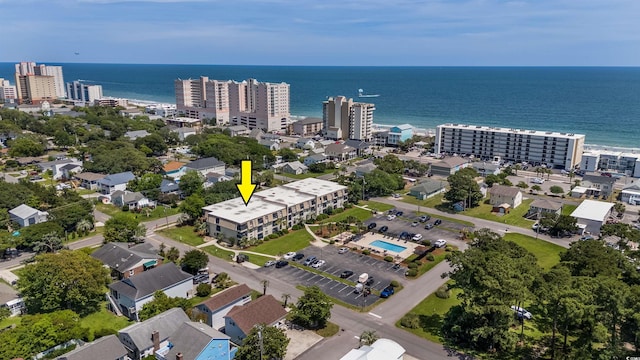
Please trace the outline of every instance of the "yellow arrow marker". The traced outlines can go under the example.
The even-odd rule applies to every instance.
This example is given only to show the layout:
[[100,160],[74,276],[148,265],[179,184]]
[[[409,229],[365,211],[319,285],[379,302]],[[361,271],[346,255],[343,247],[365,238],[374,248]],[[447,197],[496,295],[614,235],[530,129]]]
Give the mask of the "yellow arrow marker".
[[240,184],[236,184],[239,191],[246,206],[247,206],[256,188],[256,184],[252,184],[252,174],[251,172],[252,168],[252,164],[251,160],[241,160],[241,180]]

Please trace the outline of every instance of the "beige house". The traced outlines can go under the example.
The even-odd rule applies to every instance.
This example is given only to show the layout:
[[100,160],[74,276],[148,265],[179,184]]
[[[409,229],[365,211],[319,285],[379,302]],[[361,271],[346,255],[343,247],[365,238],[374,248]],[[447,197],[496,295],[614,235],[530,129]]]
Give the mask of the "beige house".
[[508,213],[511,208],[515,208],[522,203],[522,193],[519,188],[501,185],[495,185],[489,189],[490,200],[489,201],[492,206],[494,212]]

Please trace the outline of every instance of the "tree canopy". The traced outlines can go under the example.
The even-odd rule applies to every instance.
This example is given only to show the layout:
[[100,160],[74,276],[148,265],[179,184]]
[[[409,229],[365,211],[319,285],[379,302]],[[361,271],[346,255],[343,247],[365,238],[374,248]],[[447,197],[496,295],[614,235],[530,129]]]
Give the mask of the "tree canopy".
[[154,293],[154,296],[153,300],[149,302],[144,304],[138,315],[141,321],[144,321],[152,317],[170,309],[177,307],[179,307],[186,311],[191,308],[191,304],[187,299],[178,297],[168,297],[163,291],[159,290]]
[[465,168],[448,177],[447,180],[450,187],[448,191],[444,195],[444,199],[452,204],[461,202],[465,204],[465,208],[478,206],[483,197],[482,193],[478,184],[475,179],[478,175],[474,169],[470,168]]
[[284,359],[287,347],[290,341],[284,330],[271,326],[265,326],[265,324],[260,324],[254,326],[243,342],[242,346],[239,347],[234,359],[239,360],[250,360],[273,359]]
[[126,213],[118,213],[105,222],[104,231],[104,236],[105,242],[137,242],[141,240],[146,233],[146,228],[135,218]]
[[197,274],[198,270],[206,267],[209,260],[207,254],[200,250],[194,249],[188,251],[184,253],[181,263],[183,270],[191,274]]
[[317,286],[306,287],[303,295],[299,298],[294,310],[292,310],[292,320],[301,325],[310,328],[323,328],[331,315],[331,310],[333,306],[333,303],[327,295]]

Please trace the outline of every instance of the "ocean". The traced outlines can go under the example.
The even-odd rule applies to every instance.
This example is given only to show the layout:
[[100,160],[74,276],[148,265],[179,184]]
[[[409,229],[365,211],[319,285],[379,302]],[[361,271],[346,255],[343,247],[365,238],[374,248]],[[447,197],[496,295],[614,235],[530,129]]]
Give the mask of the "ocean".
[[[79,80],[102,85],[105,96],[110,96],[170,103],[175,103],[173,81],[177,78],[187,79],[202,76],[223,80],[242,80],[250,78],[268,82],[288,82],[291,86],[291,115],[322,117],[322,103],[327,97],[341,95],[375,104],[374,120],[376,124],[394,125],[408,123],[416,127],[432,129],[443,122],[587,134],[585,143],[611,147],[640,148],[640,68],[610,67],[336,67],[196,65],[160,65],[47,63],[51,65],[62,65],[65,81]],[[14,63],[0,63],[0,76],[14,83]],[[374,98],[357,98],[360,87],[367,94],[380,94]]]

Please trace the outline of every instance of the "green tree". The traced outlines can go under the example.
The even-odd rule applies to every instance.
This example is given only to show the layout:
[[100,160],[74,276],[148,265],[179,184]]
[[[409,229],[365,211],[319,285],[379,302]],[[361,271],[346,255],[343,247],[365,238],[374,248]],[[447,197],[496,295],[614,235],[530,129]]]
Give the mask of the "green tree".
[[627,207],[622,203],[620,202],[616,202],[614,205],[613,209],[614,209],[619,217],[621,217],[622,213],[623,215]]
[[364,175],[366,186],[366,194],[370,196],[386,196],[397,190],[404,188],[404,182],[401,175],[398,173],[389,173],[379,169],[375,169],[369,173]]
[[204,251],[193,249],[195,250],[190,250],[184,253],[181,263],[183,270],[191,274],[197,274],[198,270],[206,267],[209,260],[207,255]]
[[170,309],[177,307],[179,307],[186,311],[191,307],[190,303],[187,299],[178,297],[168,297],[163,291],[159,290],[153,294],[153,300],[149,302],[144,304],[138,315],[140,321],[144,321],[152,317]]
[[9,155],[13,157],[24,157],[29,156],[34,157],[43,155],[45,151],[45,147],[42,142],[35,138],[31,136],[21,136],[16,139],[9,142]]
[[288,148],[283,148],[278,151],[278,155],[281,156],[283,161],[286,162],[290,162],[298,160],[298,155],[292,150]]
[[140,149],[142,146],[146,146],[147,148],[151,150],[151,155],[158,156],[166,154],[168,147],[163,138],[160,134],[155,133],[144,137],[138,138],[135,141],[135,146]]
[[33,246],[33,250],[37,253],[48,252],[54,253],[59,250],[63,248],[63,242],[56,232],[50,232],[52,233],[45,234],[39,241],[35,242]]
[[371,345],[379,339],[379,336],[377,335],[375,330],[366,330],[361,333],[361,334],[359,338],[360,345],[364,345],[369,346]]
[[43,223],[36,224],[20,229],[20,236],[25,246],[32,249],[45,235],[50,234],[54,234],[59,237],[64,237],[64,229],[54,222],[45,222]]
[[556,185],[554,185],[549,188],[550,192],[557,195],[560,194],[564,193],[564,189],[560,186]]
[[533,185],[532,187],[531,185],[531,190],[536,192],[536,193],[542,190],[542,188],[538,185]]
[[284,359],[290,339],[286,335],[285,331],[272,326],[266,326],[262,324],[254,326],[243,342],[242,346],[239,347],[234,359],[239,360],[255,360],[268,359],[279,360]]
[[104,236],[105,242],[137,242],[141,240],[146,233],[146,229],[143,225],[139,223],[139,220],[134,218],[128,214],[124,213],[118,213],[105,222],[104,231]]
[[492,187],[495,183],[499,184],[503,181],[502,180],[498,175],[492,174],[490,174],[485,177],[485,183],[486,183],[488,187]]
[[77,225],[80,221],[85,220],[93,224],[93,205],[88,200],[82,199],[75,203],[68,204],[49,210],[49,221],[54,222],[61,226],[65,231],[70,232],[76,230]]
[[380,170],[390,174],[403,174],[405,166],[403,162],[397,156],[392,154],[389,154],[380,159],[375,159],[374,162]]
[[444,195],[444,199],[451,203],[451,204],[461,202],[465,203],[465,207],[474,207],[478,206],[483,197],[478,184],[474,179],[477,175],[476,171],[470,168],[466,168],[457,172],[454,174],[449,176],[447,180],[448,180],[450,188]]
[[146,196],[152,199],[158,199],[160,192],[160,186],[162,182],[162,175],[150,173],[146,173],[141,176],[136,178],[132,180],[127,184],[127,188],[132,191],[142,192]]
[[196,288],[196,295],[199,297],[206,297],[210,295],[212,291],[211,286],[209,283],[200,283]]
[[527,189],[529,186],[526,182],[522,181],[520,181],[516,186],[519,188],[523,189]]
[[306,287],[303,295],[299,298],[295,308],[292,312],[292,320],[302,326],[310,328],[323,328],[330,317],[333,304],[328,296],[317,286]]
[[203,212],[203,208],[205,205],[205,201],[203,197],[198,193],[194,193],[187,197],[180,205],[180,211],[188,215],[191,223],[202,216]]
[[546,212],[542,214],[540,221],[541,226],[549,229],[548,231],[552,236],[556,236],[561,235],[565,233],[574,233],[577,229],[577,219],[568,215],[560,215],[553,213]]
[[197,171],[189,171],[180,178],[179,188],[185,196],[189,196],[193,194],[201,194],[203,190],[203,186],[204,180],[203,176]]
[[172,261],[170,262],[176,263],[179,258],[180,258],[180,253],[179,249],[173,246],[167,251],[166,256],[167,260]]
[[25,266],[18,281],[17,286],[24,298],[27,309],[30,313],[49,312],[64,309],[68,309],[80,314],[88,314],[98,310],[103,299],[107,284],[109,283],[108,272],[99,260],[93,258],[83,252],[75,252],[64,250],[56,254],[46,254],[38,255],[35,262]]

